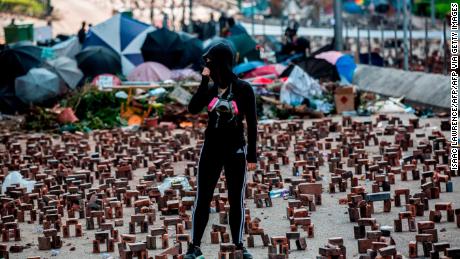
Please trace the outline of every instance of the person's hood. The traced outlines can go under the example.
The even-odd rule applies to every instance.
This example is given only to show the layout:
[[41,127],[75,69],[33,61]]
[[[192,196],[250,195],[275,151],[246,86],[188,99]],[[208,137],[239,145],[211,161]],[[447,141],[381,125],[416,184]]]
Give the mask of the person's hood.
[[[235,57],[232,50],[230,46],[224,43],[218,43],[210,48],[203,56],[206,66],[211,70],[210,76],[215,83],[220,87],[226,87],[235,80],[236,80],[237,76],[232,71],[234,64]],[[205,62],[208,57],[212,62]]]

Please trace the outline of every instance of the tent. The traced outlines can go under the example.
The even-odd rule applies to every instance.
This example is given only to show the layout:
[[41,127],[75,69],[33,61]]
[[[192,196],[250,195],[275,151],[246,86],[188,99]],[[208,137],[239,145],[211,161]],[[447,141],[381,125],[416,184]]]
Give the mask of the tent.
[[20,100],[26,104],[32,103],[35,104],[42,104],[48,100],[56,97],[63,93],[62,89],[60,88],[59,79],[57,75],[44,68],[34,68],[29,71],[26,75],[16,78],[15,83],[15,91],[17,96]]
[[155,62],[145,62],[134,69],[128,76],[128,80],[131,81],[137,81],[152,82],[163,81],[171,78],[171,72],[167,67],[162,64]]
[[76,57],[77,63],[78,61],[78,66],[82,71],[86,77],[95,77],[102,74],[107,73],[116,75],[121,74],[122,69],[121,66],[120,57],[117,53],[110,49],[105,47],[101,47],[91,46],[93,47],[88,47],[81,51]]
[[67,57],[63,56],[56,59],[47,61],[45,65],[47,68],[59,76],[68,87],[74,90],[78,84],[84,76],[80,69],[79,69],[76,61]]
[[104,22],[92,27],[89,32],[83,45],[83,49],[92,46],[103,46],[111,49],[119,55],[121,61],[123,73],[124,75],[128,75],[130,71],[140,64],[144,62],[140,49],[145,40],[147,34],[155,30],[153,27],[141,22],[119,14],[118,14]]
[[148,34],[141,48],[142,54],[145,61],[153,61],[161,63],[171,69],[174,68],[180,68],[180,64],[184,54],[184,45],[179,34],[166,28],[164,28],[148,33]]

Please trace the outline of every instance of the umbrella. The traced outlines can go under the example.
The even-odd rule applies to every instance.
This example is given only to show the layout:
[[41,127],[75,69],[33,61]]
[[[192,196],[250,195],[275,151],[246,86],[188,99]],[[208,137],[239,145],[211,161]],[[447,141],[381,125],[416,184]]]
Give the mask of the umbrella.
[[248,61],[250,62],[245,62],[238,65],[233,68],[233,72],[238,75],[239,74],[248,72],[253,70],[264,65],[264,63],[260,61]]
[[84,76],[80,69],[79,69],[76,61],[67,57],[63,56],[53,60],[47,61],[46,66],[48,68],[59,76],[71,89],[75,89],[75,88],[83,77]]
[[115,52],[105,47],[95,47],[88,47],[81,51],[76,57],[78,63],[78,67],[81,69],[85,76],[90,77],[94,77],[98,75],[106,73],[113,74],[121,74],[121,69],[120,56]]
[[255,49],[257,45],[255,41],[247,34],[238,34],[240,35],[231,36],[227,39],[233,43],[238,54],[238,61],[243,61],[245,57],[249,60],[260,60],[259,53],[259,51]]
[[144,62],[141,52],[141,47],[145,40],[147,34],[155,30],[152,26],[133,19],[120,14],[117,14],[108,20],[91,28],[87,36],[83,45],[84,48],[91,46],[101,46],[109,48],[118,54],[121,61],[122,70],[124,75],[128,75],[130,71],[140,64]]
[[4,85],[6,84],[13,85],[16,77],[24,75],[32,68],[38,67],[42,62],[41,55],[43,50],[39,47],[27,45],[19,45],[14,47],[8,48],[0,53],[0,85]]
[[344,55],[341,52],[337,51],[325,51],[327,52],[323,52],[315,56],[316,59],[323,59],[327,61],[333,65],[335,65],[338,59]]
[[31,103],[37,104],[41,104],[50,99],[56,97],[62,93],[59,83],[59,79],[57,75],[44,68],[34,68],[29,71],[26,75],[16,78],[15,85],[16,94],[18,98],[26,104]]
[[241,24],[237,23],[235,25],[230,28],[230,30],[229,30],[231,35],[234,35],[247,34],[247,31],[246,30]]
[[181,60],[184,53],[184,45],[179,34],[175,32],[171,31],[166,28],[163,28],[149,33],[146,38],[144,43],[141,49],[143,57],[145,61],[153,61],[158,62],[163,64],[169,68],[176,68],[180,67]]
[[193,64],[195,68],[199,68],[198,67],[202,60],[203,48],[203,42],[196,37],[193,36],[187,33],[181,32],[183,33],[179,33],[181,39],[184,45],[184,50],[181,61],[179,65],[181,68],[185,68],[191,64]]
[[243,77],[246,78],[250,78],[267,75],[271,75],[273,74],[277,76],[277,77],[287,68],[283,65],[277,64],[269,64],[271,65],[267,65],[259,67],[248,73]]
[[150,82],[163,81],[171,78],[171,71],[165,66],[159,63],[155,62],[145,62],[134,69],[128,76],[128,80],[133,81],[139,81]]
[[[308,57],[300,61],[297,65],[305,71],[310,76],[316,79],[326,79],[332,81],[336,81],[341,80],[336,67],[325,60]],[[294,67],[295,66],[291,65],[279,76],[282,77],[290,76],[289,75]]]
[[22,103],[20,99],[19,100],[15,94],[14,85],[13,83],[13,86],[6,86],[0,87],[0,110],[2,113],[9,114],[13,114],[17,112],[21,112],[25,111],[27,107]]
[[52,49],[53,49],[56,56],[66,56],[70,58],[74,58],[80,51],[81,50],[81,46],[76,36],[73,36],[68,39],[53,46]]

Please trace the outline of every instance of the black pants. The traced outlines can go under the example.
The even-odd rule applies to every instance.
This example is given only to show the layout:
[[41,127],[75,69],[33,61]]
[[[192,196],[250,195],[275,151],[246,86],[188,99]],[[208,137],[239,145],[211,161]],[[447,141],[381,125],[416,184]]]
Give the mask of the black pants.
[[197,184],[197,191],[193,213],[192,239],[194,245],[199,246],[209,218],[210,208],[210,202],[212,201],[214,190],[221,174],[223,167],[224,169],[228,192],[228,198],[230,207],[229,216],[229,221],[232,239],[233,243],[237,245],[241,244],[244,228],[245,211],[244,208],[244,194],[246,182],[246,160],[245,147],[235,148],[227,148],[213,144],[207,144],[210,142],[205,140],[201,153],[198,167]]

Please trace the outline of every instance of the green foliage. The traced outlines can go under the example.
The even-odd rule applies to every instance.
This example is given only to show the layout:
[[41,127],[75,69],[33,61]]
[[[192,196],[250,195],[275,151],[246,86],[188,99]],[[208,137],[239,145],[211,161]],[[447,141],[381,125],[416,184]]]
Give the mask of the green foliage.
[[57,122],[57,116],[54,114],[46,111],[45,108],[37,107],[35,107],[26,115],[25,120],[25,126],[26,130],[35,131],[40,131],[53,129],[57,129],[59,126]]
[[119,117],[120,111],[121,101],[115,97],[115,93],[100,91],[93,87],[87,86],[66,100],[61,103],[62,106],[71,107],[74,109],[76,115],[80,121],[75,126],[79,129],[85,128],[96,129],[107,129],[122,125]]
[[0,12],[9,12],[28,15],[33,16],[39,16],[43,15],[45,11],[45,7],[43,4],[36,0],[0,0]]

